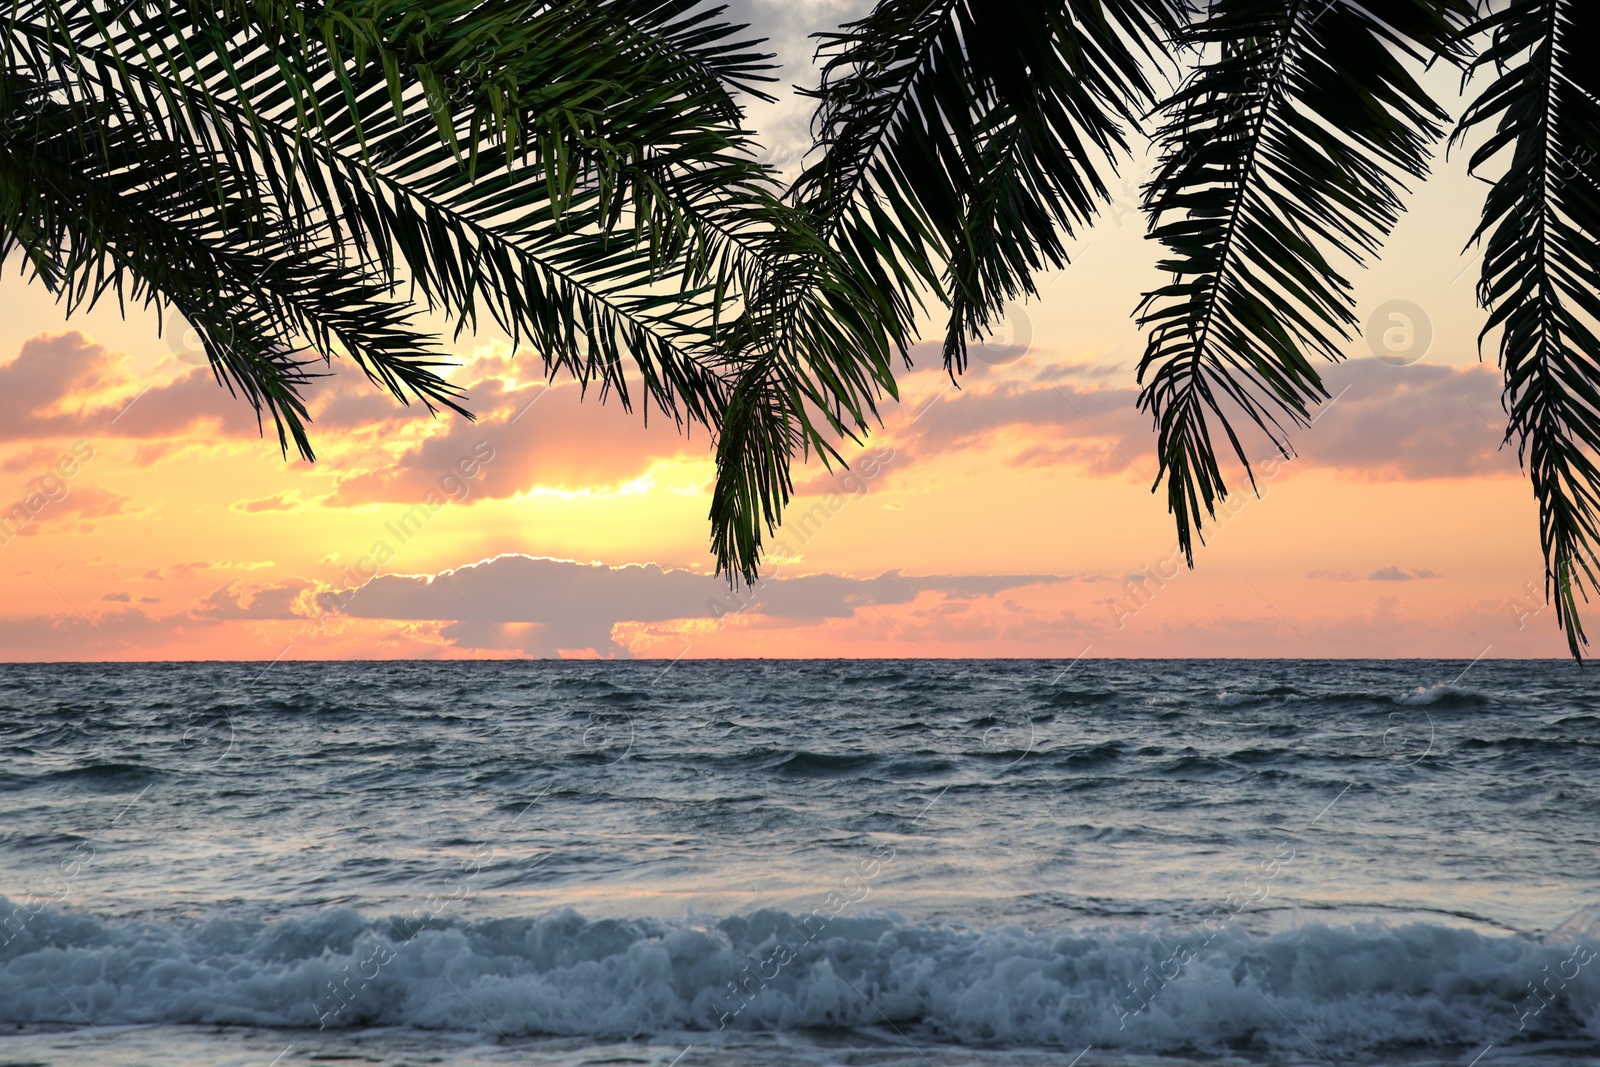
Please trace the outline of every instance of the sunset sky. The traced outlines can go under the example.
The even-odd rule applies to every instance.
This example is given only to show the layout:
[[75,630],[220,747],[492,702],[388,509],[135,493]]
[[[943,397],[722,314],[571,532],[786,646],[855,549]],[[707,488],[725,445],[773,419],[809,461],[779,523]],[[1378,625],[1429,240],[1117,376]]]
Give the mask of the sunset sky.
[[[133,309],[124,322],[112,302],[69,321],[43,290],[21,281],[13,259],[0,286],[0,508],[37,511],[20,533],[0,532],[0,659],[53,660],[546,656],[1439,656],[1561,656],[1565,647],[1543,598],[1534,497],[1501,438],[1500,379],[1492,357],[1478,362],[1475,252],[1462,253],[1483,196],[1458,147],[1417,197],[1379,265],[1356,275],[1359,315],[1388,331],[1395,300],[1422,310],[1426,356],[1382,361],[1360,337],[1326,376],[1335,399],[1294,440],[1298,458],[1263,471],[1260,499],[1243,491],[1188,571],[1181,565],[1163,495],[1152,495],[1155,434],[1135,405],[1134,369],[1144,342],[1130,315],[1141,293],[1160,281],[1135,203],[1143,165],[1135,162],[1102,224],[1077,240],[1073,267],[1050,276],[954,389],[928,344],[851,476],[807,465],[762,588],[742,597],[709,576],[709,443],[543,379],[538,362],[487,333],[452,345],[476,424],[397,405],[345,362],[311,392],[316,464],[285,460],[246,406],[217,386],[178,319],[158,338],[155,313]],[[753,2],[740,6],[791,63],[786,81],[806,79],[804,34],[852,14],[860,4]],[[755,114],[779,162],[789,166],[804,135],[804,106],[788,99]]]

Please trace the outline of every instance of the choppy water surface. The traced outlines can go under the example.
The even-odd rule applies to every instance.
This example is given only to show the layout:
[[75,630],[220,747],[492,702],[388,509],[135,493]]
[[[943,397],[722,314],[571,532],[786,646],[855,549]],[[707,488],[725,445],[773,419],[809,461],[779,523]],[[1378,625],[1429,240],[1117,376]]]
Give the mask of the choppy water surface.
[[1462,1063],[1600,1061],[1600,682],[1565,663],[1362,662],[997,661],[8,666],[0,680],[0,1063],[298,1063],[343,1056],[387,1063],[920,1064],[1205,1061]]

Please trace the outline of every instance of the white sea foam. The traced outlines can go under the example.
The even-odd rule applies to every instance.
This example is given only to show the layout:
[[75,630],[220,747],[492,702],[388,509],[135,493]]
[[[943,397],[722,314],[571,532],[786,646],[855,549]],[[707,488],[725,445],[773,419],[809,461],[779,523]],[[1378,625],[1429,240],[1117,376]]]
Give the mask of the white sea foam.
[[46,908],[31,916],[0,951],[0,1023],[183,1023],[305,1027],[379,1024],[605,1038],[668,1031],[759,1030],[894,1025],[939,1040],[977,1045],[1209,1052],[1249,1047],[1353,1055],[1391,1047],[1441,1047],[1557,1037],[1591,1042],[1600,1031],[1600,961],[1576,963],[1573,946],[1431,925],[1303,928],[1263,938],[1227,926],[1207,945],[1194,927],[1052,935],[1015,927],[980,930],[883,918],[796,916],[774,911],[708,921],[588,920],[574,912],[469,923],[438,919],[410,933],[403,919],[370,919],[348,910],[267,922],[235,918],[116,922]]

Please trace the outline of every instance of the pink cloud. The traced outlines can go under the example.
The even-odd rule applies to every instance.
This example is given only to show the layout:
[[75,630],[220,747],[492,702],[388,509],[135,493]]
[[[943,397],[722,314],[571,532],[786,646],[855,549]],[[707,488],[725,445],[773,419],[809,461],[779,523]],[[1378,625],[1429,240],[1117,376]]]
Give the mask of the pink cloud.
[[332,506],[424,500],[430,493],[457,500],[505,498],[538,486],[571,489],[621,484],[645,474],[653,464],[679,455],[706,455],[710,443],[702,436],[685,438],[672,423],[657,417],[647,426],[640,411],[627,412],[614,400],[603,405],[593,393],[585,400],[574,385],[549,388],[541,384],[505,391],[485,389],[477,423],[455,417],[446,433],[430,438],[405,452],[395,463],[344,479],[324,502]]
[[1053,575],[979,575],[911,577],[893,570],[877,577],[857,579],[829,573],[769,578],[751,590],[730,591],[723,578],[649,564],[615,567],[517,555],[505,555],[434,576],[384,575],[356,588],[319,594],[317,600],[323,611],[352,618],[449,622],[443,634],[463,647],[506,649],[512,632],[528,634],[522,647],[547,653],[560,649],[589,648],[612,655],[624,652],[611,638],[612,628],[622,622],[640,623],[721,618],[730,615],[789,625],[850,617],[860,610],[909,603],[926,591],[953,598],[992,594],[1024,586],[1071,581]]
[[[1288,431],[1298,466],[1328,468],[1380,481],[1516,475],[1515,452],[1501,448],[1504,421],[1500,414],[1501,378],[1492,367],[1421,364],[1400,368],[1376,359],[1357,359],[1323,369],[1331,399],[1313,408],[1314,424]],[[900,469],[975,448],[999,447],[1008,466],[1031,468],[1066,467],[1104,478],[1126,472],[1153,476],[1155,435],[1149,416],[1137,409],[1138,389],[1132,385],[1117,386],[1046,365],[1021,376],[1000,377],[996,369],[932,400],[908,404],[886,420],[886,433],[896,449]],[[1259,431],[1236,419],[1249,454],[1258,462],[1275,454]],[[805,491],[825,488],[807,480]]]
[[266,586],[237,580],[215,590],[196,605],[190,614],[199,619],[230,620],[280,620],[305,618],[307,613],[295,610],[297,600],[311,587],[310,583],[295,578]]
[[[0,440],[24,440],[73,436],[147,438],[189,435],[205,424],[210,435],[248,436],[256,433],[256,419],[246,403],[229,395],[206,370],[186,370],[177,377],[142,383],[128,375],[121,359],[77,331],[37,336],[25,342],[17,358],[0,366]],[[110,400],[102,396],[109,391],[115,394]]]
[[296,510],[302,506],[299,494],[293,490],[286,490],[264,498],[239,500],[230,505],[230,510],[243,513],[278,512]]

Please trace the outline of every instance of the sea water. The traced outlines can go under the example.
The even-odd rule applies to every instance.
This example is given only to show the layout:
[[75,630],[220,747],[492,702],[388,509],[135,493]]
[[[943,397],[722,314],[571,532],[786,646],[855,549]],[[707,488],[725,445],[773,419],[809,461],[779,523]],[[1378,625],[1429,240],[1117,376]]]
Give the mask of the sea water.
[[1600,1062],[1600,681],[1566,662],[991,661],[819,661],[12,665],[0,677],[0,1064],[297,1064],[345,1060],[391,1064],[995,1064]]

